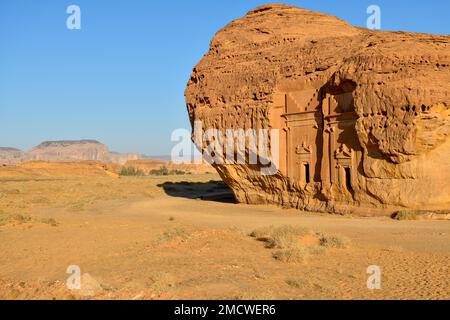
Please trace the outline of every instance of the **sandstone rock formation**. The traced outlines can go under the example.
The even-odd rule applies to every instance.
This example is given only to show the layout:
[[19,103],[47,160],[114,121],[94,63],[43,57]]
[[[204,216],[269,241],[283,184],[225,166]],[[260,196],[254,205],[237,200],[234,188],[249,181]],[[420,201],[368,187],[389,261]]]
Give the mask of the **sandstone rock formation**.
[[10,165],[18,163],[22,161],[24,156],[24,154],[21,150],[14,148],[4,147],[0,147],[0,164],[6,164]]
[[106,162],[123,164],[130,160],[136,160],[142,157],[138,154],[122,154],[110,152],[107,146],[95,140],[80,140],[78,141],[52,141],[44,142],[28,151],[25,156],[25,161],[37,161],[60,162],[93,161]]
[[[371,214],[385,213],[399,208],[428,209],[450,209],[450,37],[415,33],[374,31],[354,27],[335,17],[290,6],[278,4],[263,6],[232,22],[214,36],[208,52],[195,68],[185,91],[188,112],[192,123],[202,121],[203,129],[275,128],[280,130],[280,161],[278,174],[270,176],[262,176],[258,167],[247,164],[214,164],[217,170],[240,202],[257,204],[267,203],[308,210],[329,212]],[[200,149],[206,150],[206,143],[198,143]]]

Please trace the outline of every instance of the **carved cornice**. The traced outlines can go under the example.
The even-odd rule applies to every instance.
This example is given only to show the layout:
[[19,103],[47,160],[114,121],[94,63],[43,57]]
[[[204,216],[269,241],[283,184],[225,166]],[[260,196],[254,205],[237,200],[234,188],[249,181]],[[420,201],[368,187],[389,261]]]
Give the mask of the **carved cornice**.
[[312,154],[312,147],[310,144],[309,146],[304,142],[303,141],[302,145],[297,146],[296,149],[296,154],[299,155],[308,155]]
[[352,151],[345,145],[341,145],[335,152],[335,158],[338,159],[351,159],[352,155]]

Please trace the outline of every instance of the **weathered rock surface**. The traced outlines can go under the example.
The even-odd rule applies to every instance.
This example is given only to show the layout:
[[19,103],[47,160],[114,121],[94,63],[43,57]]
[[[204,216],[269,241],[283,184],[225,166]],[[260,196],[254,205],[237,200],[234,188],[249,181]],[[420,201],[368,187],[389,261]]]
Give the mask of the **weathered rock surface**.
[[[268,203],[308,210],[344,213],[378,214],[380,209],[391,210],[395,208],[434,209],[450,209],[450,37],[415,33],[373,31],[354,27],[335,17],[286,5],[266,5],[252,11],[242,18],[235,20],[215,35],[208,52],[195,68],[185,91],[188,112],[192,123],[198,120],[203,122],[203,128],[228,129],[272,128],[280,129],[280,161],[278,175],[262,176],[258,166],[233,164],[214,165],[225,181],[232,189],[238,201],[256,204]],[[207,149],[204,142],[199,148]]]
[[80,140],[78,141],[52,141],[44,142],[28,151],[25,156],[25,161],[37,161],[60,162],[93,161],[106,162],[123,164],[130,160],[136,160],[140,158],[140,154],[122,154],[110,152],[107,146],[95,140]]

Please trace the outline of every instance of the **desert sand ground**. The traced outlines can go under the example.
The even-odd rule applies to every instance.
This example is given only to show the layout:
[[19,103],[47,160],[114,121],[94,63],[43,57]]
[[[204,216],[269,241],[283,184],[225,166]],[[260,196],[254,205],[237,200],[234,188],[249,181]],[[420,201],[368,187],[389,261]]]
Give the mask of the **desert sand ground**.
[[[446,221],[395,221],[389,218],[364,218],[311,213],[266,206],[248,206],[230,202],[225,189],[215,174],[158,177],[115,177],[96,175],[82,177],[70,176],[31,175],[22,171],[18,174],[0,174],[0,298],[5,299],[450,299],[450,223]],[[306,253],[300,260],[286,261],[275,260],[276,248],[269,249],[263,242],[249,236],[252,231],[266,226],[297,226],[349,240],[344,248],[326,247]],[[82,290],[70,290],[66,288],[67,268],[71,265],[79,265],[82,275]],[[382,290],[367,290],[368,265],[379,265],[382,271]]]

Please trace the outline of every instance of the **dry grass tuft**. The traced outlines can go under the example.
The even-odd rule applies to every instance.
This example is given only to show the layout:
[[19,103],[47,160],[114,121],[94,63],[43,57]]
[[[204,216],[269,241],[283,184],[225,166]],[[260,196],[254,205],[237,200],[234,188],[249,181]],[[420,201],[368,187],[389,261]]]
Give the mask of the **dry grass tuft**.
[[336,235],[329,235],[321,234],[319,239],[320,243],[320,247],[321,246],[325,248],[333,248],[344,249],[349,247],[351,242],[347,237]]
[[419,218],[419,213],[416,211],[410,211],[404,210],[402,211],[397,212],[393,215],[393,219],[400,221],[411,220],[418,220]]
[[30,202],[33,204],[40,204],[47,205],[51,203],[51,201],[47,198],[42,196],[39,196],[32,198]]
[[51,218],[45,218],[38,220],[27,214],[11,214],[9,215],[0,215],[0,226],[4,226],[9,224],[18,225],[37,222],[39,223],[47,224],[55,227],[59,225],[59,224],[55,219]]
[[328,235],[317,233],[300,226],[287,226],[276,227],[272,226],[256,229],[248,235],[254,238],[265,243],[265,247],[269,249],[278,249],[273,253],[273,257],[277,260],[284,262],[303,262],[308,256],[323,254],[327,248],[347,248],[351,241],[346,237],[334,235]]
[[166,231],[161,235],[159,237],[155,242],[156,244],[160,244],[172,241],[176,239],[188,239],[192,237],[191,233],[183,229],[182,229],[177,228]]
[[289,263],[295,263],[304,262],[306,258],[310,255],[308,248],[300,245],[295,246],[297,247],[292,247],[288,249],[278,251],[273,254],[273,258],[274,258],[279,261]]
[[24,214],[13,214],[9,215],[5,215],[1,217],[0,218],[0,226],[6,225],[11,223],[14,224],[24,224],[28,223],[32,221],[32,217],[28,215]]
[[40,220],[41,223],[47,224],[53,227],[56,227],[60,224],[53,218],[45,218]]
[[250,233],[250,236],[256,238],[256,239],[265,243],[266,248],[271,249],[279,249],[273,253],[273,257],[277,260],[284,262],[291,263],[302,262],[310,255],[318,252],[314,246],[307,246],[301,243],[301,239],[309,235],[314,234],[309,230],[300,226],[293,226],[288,225],[284,226],[278,227],[271,226],[258,229]]
[[285,225],[287,226],[275,227],[272,226],[258,229],[249,234],[250,236],[255,238],[261,241],[266,243],[266,248],[287,249],[293,247],[298,242],[300,238],[312,233],[311,231],[303,227],[297,226],[293,226]]
[[297,289],[306,287],[307,286],[310,284],[308,280],[304,279],[290,279],[285,282],[291,287],[297,288]]
[[69,211],[76,212],[84,211],[86,202],[82,201],[77,201],[79,202],[76,202],[69,204],[68,209]]

